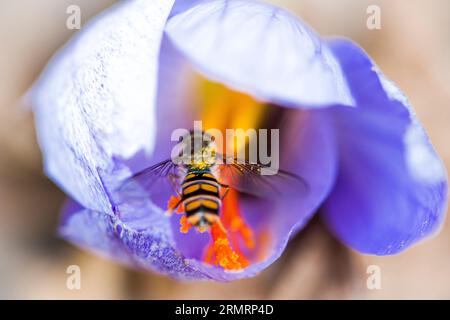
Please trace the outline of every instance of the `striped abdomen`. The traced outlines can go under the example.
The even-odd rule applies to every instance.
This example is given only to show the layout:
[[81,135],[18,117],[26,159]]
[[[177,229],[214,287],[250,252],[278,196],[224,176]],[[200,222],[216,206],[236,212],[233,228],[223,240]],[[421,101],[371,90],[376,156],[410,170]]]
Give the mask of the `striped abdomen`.
[[184,179],[182,186],[182,196],[185,212],[188,218],[196,215],[200,212],[202,215],[209,214],[218,216],[221,204],[220,193],[220,185],[214,176],[209,170],[205,171],[200,171],[190,170]]

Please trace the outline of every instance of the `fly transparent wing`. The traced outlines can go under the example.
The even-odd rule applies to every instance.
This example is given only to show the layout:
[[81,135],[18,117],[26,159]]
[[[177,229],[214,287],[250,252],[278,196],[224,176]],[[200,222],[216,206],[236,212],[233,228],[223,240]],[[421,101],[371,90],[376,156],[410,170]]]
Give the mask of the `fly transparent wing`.
[[[309,188],[305,179],[292,173],[286,171],[273,169],[268,166],[261,164],[253,164],[237,159],[224,158],[224,164],[219,165],[218,169],[221,180],[221,182],[238,191],[258,197],[276,197],[303,196],[308,192]],[[262,174],[264,170],[265,174]]]
[[182,169],[177,164],[173,163],[171,159],[168,159],[163,161],[136,173],[125,180],[117,190],[121,198],[127,201],[131,201],[140,199],[144,197],[151,197],[152,199],[156,199],[160,196],[164,196],[166,202],[170,194],[178,194],[180,187],[180,178],[182,174]]

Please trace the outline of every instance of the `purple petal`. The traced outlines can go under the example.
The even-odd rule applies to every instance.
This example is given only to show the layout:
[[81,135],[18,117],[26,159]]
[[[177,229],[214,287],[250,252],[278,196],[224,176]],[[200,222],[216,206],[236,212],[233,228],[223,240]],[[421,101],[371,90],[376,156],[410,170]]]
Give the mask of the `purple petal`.
[[148,153],[152,151],[155,143],[155,119],[153,115],[155,108],[160,44],[165,24],[173,3],[169,0],[159,0],[147,1],[137,0],[123,2],[113,7],[83,28],[53,59],[31,93],[35,110],[38,137],[44,156],[46,174],[72,197],[85,207],[104,212],[110,211],[110,204],[97,171],[111,168],[113,155],[126,158],[140,150]]
[[60,227],[60,232],[62,236],[81,247],[90,250],[105,257],[117,260],[127,265],[168,274],[176,278],[193,279],[209,279],[206,274],[195,269],[178,253],[170,236],[170,227],[167,220],[158,218],[164,216],[159,212],[152,212],[145,209],[148,220],[153,223],[144,230],[137,230],[131,227],[116,216],[84,208],[69,199],[66,207]]
[[183,10],[169,19],[166,31],[177,48],[203,73],[212,80],[224,83],[231,87],[248,93],[262,100],[285,106],[302,107],[319,107],[331,104],[353,105],[353,100],[339,64],[326,46],[322,45],[321,39],[307,26],[289,13],[279,8],[255,1],[241,0],[230,1],[222,0],[208,0]]
[[85,209],[72,201],[66,205],[61,224],[60,233],[68,240],[80,246],[129,265],[158,272],[182,279],[207,279],[219,281],[229,281],[253,276],[274,262],[283,252],[290,237],[304,226],[328,194],[333,184],[335,175],[335,151],[327,113],[317,112],[303,112],[290,127],[289,139],[295,137],[300,147],[291,151],[290,158],[284,165],[308,180],[309,190],[308,195],[281,202],[273,201],[250,203],[242,200],[244,214],[250,225],[258,232],[258,226],[269,227],[271,242],[263,260],[252,264],[248,268],[238,271],[227,271],[221,268],[205,264],[201,261],[202,253],[210,240],[209,236],[196,233],[194,229],[187,235],[181,234],[177,231],[179,227],[179,215],[175,215],[170,219],[164,216],[162,209],[154,204],[146,196],[138,197],[139,202],[131,198],[121,199],[121,194],[114,193],[121,178],[129,175],[128,169],[118,162],[109,177],[100,172],[103,185],[107,190],[115,209],[114,214]]
[[68,240],[77,245],[107,258],[116,260],[128,266],[154,271],[180,279],[189,280],[205,280],[228,281],[255,275],[248,270],[232,272],[208,265],[196,260],[184,258],[177,248],[176,244],[171,236],[169,220],[165,219],[162,212],[149,212],[147,208],[143,208],[142,212],[151,223],[145,229],[139,230],[129,226],[133,221],[124,222],[115,216],[83,208],[73,201],[67,203],[63,221],[60,226],[60,234]]
[[384,76],[362,50],[348,40],[332,40],[330,46],[342,65],[357,103],[356,109],[340,108],[333,110],[339,147],[339,173],[334,190],[324,205],[323,215],[333,232],[348,245],[362,252],[381,255],[397,253],[434,232],[443,221],[447,198],[447,177],[443,164],[433,148],[425,132],[416,118],[406,98],[397,87]]

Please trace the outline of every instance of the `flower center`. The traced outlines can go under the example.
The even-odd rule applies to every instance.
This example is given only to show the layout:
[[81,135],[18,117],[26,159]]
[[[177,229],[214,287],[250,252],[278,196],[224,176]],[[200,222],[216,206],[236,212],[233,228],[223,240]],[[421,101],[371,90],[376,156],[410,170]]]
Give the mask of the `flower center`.
[[[197,217],[183,215],[180,220],[180,232],[187,233],[194,225],[199,232],[210,232],[211,241],[205,250],[203,259],[206,263],[219,266],[227,270],[238,270],[247,267],[250,263],[247,254],[255,249],[255,236],[259,239],[261,235],[255,235],[255,230],[250,227],[242,214],[239,202],[239,193],[235,190],[229,188],[223,196],[219,219],[209,221],[209,223],[200,225]],[[227,129],[241,129],[245,130],[257,128],[262,121],[268,106],[257,101],[248,95],[234,91],[221,84],[214,83],[201,77],[198,82],[199,101],[195,102],[201,107],[203,130],[215,128],[223,132]],[[226,141],[226,146],[233,146],[235,154],[247,146],[245,141]],[[169,201],[168,206],[169,210],[176,207],[182,199],[173,196]],[[226,186],[228,178],[224,176],[217,176],[218,181]],[[184,213],[185,209],[182,204],[176,208],[178,213]],[[261,253],[251,254],[260,259]],[[224,150],[222,146],[217,146],[220,150]],[[201,168],[201,162],[197,163]]]
[[[250,129],[257,128],[263,119],[267,107],[246,94],[232,90],[221,84],[215,83],[204,79],[200,79],[199,84],[200,89],[203,94],[203,100],[199,105],[203,106],[203,121],[205,129],[214,128],[218,128],[223,132],[227,129]],[[225,234],[221,229],[216,227],[211,229],[212,242],[206,251],[205,258],[205,262],[217,264],[226,269],[240,269],[249,266],[249,261],[244,252],[242,245],[248,250],[255,248],[254,232],[251,227],[247,224],[242,214],[239,204],[239,193],[231,189],[224,198],[221,213],[221,220],[224,227],[228,232]],[[238,150],[246,147],[245,142],[241,141],[226,141],[226,147],[232,146],[236,149],[232,151],[237,153]],[[219,177],[223,183],[227,184],[227,177]]]

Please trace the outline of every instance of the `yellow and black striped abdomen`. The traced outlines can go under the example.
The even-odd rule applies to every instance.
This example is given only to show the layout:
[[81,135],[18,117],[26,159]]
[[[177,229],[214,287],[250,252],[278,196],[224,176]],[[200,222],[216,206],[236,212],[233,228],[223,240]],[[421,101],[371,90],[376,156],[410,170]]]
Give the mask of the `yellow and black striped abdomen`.
[[187,218],[201,212],[214,214],[218,215],[219,213],[221,203],[220,196],[220,186],[215,177],[209,172],[198,172],[192,171],[187,174],[182,184],[182,194],[185,211]]

